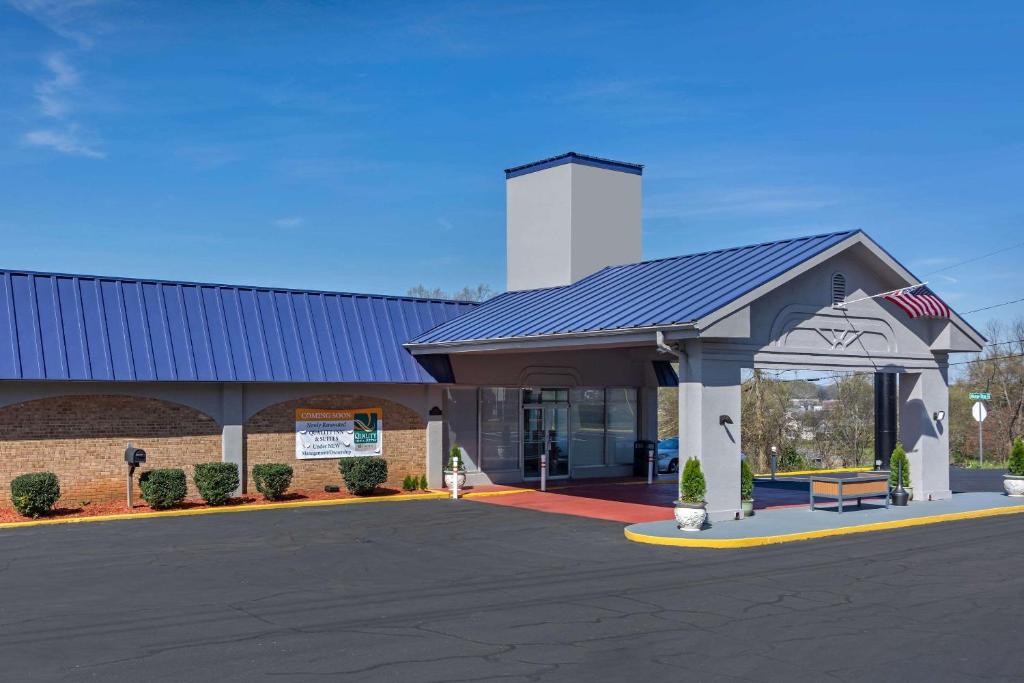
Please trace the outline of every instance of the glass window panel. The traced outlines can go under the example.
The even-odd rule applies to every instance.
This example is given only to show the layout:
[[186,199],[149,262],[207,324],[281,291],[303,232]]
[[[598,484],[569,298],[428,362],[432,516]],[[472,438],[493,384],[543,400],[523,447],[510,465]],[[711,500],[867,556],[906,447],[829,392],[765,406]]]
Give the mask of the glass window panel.
[[602,466],[604,462],[604,436],[605,410],[604,389],[580,388],[570,390],[572,446],[571,450],[574,467]]
[[466,471],[471,472],[479,471],[478,444],[478,409],[477,388],[456,387],[446,389],[445,414],[447,429],[443,462],[447,463],[451,446],[457,445],[461,448]]
[[484,471],[519,470],[519,404],[520,390],[513,388],[480,388],[479,394],[480,466]]
[[612,464],[633,464],[633,444],[637,436],[638,414],[637,389],[633,388],[607,388],[606,393],[606,402],[607,436],[606,443],[607,463]]

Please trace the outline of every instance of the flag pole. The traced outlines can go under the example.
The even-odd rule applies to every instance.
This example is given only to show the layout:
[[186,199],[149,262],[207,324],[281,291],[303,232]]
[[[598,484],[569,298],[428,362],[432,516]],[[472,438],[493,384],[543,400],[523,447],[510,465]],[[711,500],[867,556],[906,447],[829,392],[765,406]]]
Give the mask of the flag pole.
[[919,283],[910,285],[896,289],[865,297],[849,301],[842,302],[842,306],[844,307],[850,304],[885,296],[901,292],[929,284],[925,281]]

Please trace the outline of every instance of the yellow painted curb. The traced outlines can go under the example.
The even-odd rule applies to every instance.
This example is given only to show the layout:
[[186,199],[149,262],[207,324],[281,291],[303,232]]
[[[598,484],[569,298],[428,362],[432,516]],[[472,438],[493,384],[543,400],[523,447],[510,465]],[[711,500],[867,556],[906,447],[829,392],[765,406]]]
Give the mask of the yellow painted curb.
[[445,492],[433,491],[422,494],[399,494],[387,496],[325,500],[314,500],[256,504],[180,510],[172,510],[77,517],[29,520],[21,522],[8,522],[0,523],[0,529],[28,527],[33,526],[157,518],[166,517],[191,516],[254,511],[284,509],[300,507],[315,507],[385,502],[399,502],[417,500],[434,500],[445,499],[450,496]]
[[752,547],[784,543],[827,537],[897,529],[952,521],[982,518],[1024,513],[1024,505],[1019,506],[993,508],[874,523],[856,526],[842,527],[789,534],[731,539],[711,539],[664,537],[633,532],[626,528],[624,532],[626,538],[635,542],[648,544],[685,547],[719,549]]
[[[873,468],[869,466],[857,467],[842,468],[807,470],[783,472],[776,472],[776,477],[793,476],[816,474],[822,474],[848,472],[871,471]],[[771,472],[755,474],[754,477],[771,477]]]

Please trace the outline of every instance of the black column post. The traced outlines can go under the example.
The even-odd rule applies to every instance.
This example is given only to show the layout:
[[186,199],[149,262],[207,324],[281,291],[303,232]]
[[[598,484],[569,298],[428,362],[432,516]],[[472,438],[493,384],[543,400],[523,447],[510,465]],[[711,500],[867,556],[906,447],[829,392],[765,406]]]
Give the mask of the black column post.
[[881,461],[881,469],[885,470],[889,469],[890,458],[897,441],[897,373],[876,372],[874,378],[875,442],[875,461]]

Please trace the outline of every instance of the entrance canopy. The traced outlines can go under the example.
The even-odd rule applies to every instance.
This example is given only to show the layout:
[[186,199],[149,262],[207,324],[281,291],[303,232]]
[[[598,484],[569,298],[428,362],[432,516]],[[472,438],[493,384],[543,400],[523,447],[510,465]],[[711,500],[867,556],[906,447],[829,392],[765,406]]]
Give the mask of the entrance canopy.
[[986,340],[954,311],[941,318],[913,318],[878,294],[919,284],[919,280],[862,231],[847,231],[605,268],[568,286],[505,293],[412,339],[405,346],[412,354],[447,354],[456,384],[512,383],[527,386],[540,375],[544,385],[558,386],[547,378],[569,377],[569,386],[612,385],[640,363],[648,369],[645,384],[656,387],[657,377],[650,360],[679,362],[680,460],[699,458],[708,483],[707,501],[711,520],[732,518],[739,512],[740,388],[742,370],[752,368],[898,373],[904,376],[900,384],[900,432],[910,458],[914,489],[923,499],[948,497],[948,430],[937,416],[948,412],[948,353],[980,351]]

